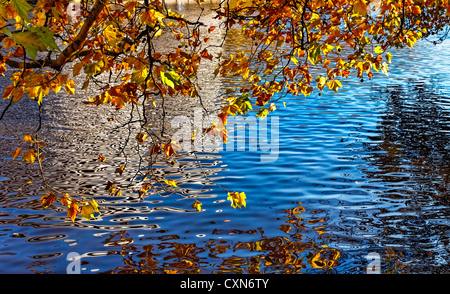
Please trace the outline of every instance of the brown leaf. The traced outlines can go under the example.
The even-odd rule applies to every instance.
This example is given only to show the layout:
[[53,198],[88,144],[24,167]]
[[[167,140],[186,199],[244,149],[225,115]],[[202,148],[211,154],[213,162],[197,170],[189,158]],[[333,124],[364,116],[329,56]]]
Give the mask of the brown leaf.
[[118,173],[120,174],[118,175],[122,175],[123,172],[125,167],[123,164],[121,167],[116,169],[115,172]]
[[56,195],[53,193],[48,193],[48,194],[41,196],[40,200],[44,208],[46,208],[50,206],[56,199]]

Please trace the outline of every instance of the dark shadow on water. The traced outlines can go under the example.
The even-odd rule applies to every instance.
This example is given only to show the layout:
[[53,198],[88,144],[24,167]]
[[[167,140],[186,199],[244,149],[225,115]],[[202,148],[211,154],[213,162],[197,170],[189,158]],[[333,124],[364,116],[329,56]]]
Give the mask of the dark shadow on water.
[[380,97],[386,102],[386,109],[377,128],[378,135],[370,137],[370,141],[364,144],[368,154],[367,159],[371,167],[362,169],[372,183],[384,182],[384,189],[378,193],[381,200],[393,203],[392,209],[381,209],[376,215],[382,229],[380,237],[385,243],[397,247],[405,256],[405,260],[409,260],[409,272],[433,272],[448,271],[450,235],[448,217],[450,213],[450,107],[450,98],[439,94],[439,83],[409,79],[406,84],[395,84],[378,90]]

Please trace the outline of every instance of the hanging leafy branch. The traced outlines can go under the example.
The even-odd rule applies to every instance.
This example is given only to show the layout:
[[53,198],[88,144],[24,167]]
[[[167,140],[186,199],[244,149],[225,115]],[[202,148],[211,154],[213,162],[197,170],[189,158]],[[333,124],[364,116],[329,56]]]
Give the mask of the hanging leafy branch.
[[[10,101],[0,115],[1,120],[13,103],[19,103],[25,96],[37,102],[40,108],[45,104],[51,105],[50,92],[58,93],[62,90],[71,95],[78,91],[72,78],[85,76],[81,90],[95,89],[96,94],[83,101],[90,106],[109,105],[116,109],[128,109],[130,119],[121,127],[128,127],[128,135],[119,153],[126,156],[125,147],[135,138],[140,160],[152,166],[158,156],[163,156],[168,162],[176,160],[178,147],[166,129],[167,98],[183,95],[198,100],[203,104],[196,81],[200,64],[219,60],[214,75],[241,77],[243,86],[235,92],[226,94],[227,101],[218,115],[221,123],[199,130],[227,141],[226,125],[228,116],[245,115],[251,110],[262,119],[277,109],[277,105],[291,95],[310,95],[315,91],[331,90],[337,93],[342,86],[341,80],[353,74],[360,78],[372,79],[375,71],[387,74],[392,55],[389,48],[408,46],[413,47],[417,40],[447,32],[450,12],[447,0],[374,0],[278,0],[218,1],[215,11],[216,19],[221,24],[206,24],[201,15],[196,19],[189,19],[168,8],[164,0],[93,0],[79,0],[79,13],[75,18],[66,12],[71,2],[67,0],[39,0],[32,6],[25,0],[1,0],[0,5],[0,75],[9,70],[10,84],[3,88],[2,97]],[[40,199],[45,208],[57,201],[68,208],[68,216],[73,222],[78,214],[89,220],[100,212],[94,199],[76,198],[54,188],[45,177],[42,165],[45,149],[53,147],[38,140],[40,125],[34,135],[26,135],[23,140],[31,146],[28,150],[16,149],[12,154],[13,160],[20,157],[31,164],[37,161],[48,193]],[[139,196],[144,197],[150,191],[176,191],[178,186],[175,180],[160,178],[151,167],[146,173],[141,175]],[[233,28],[240,30],[248,41],[251,49],[226,56],[214,56],[208,49],[221,47]],[[246,193],[230,191],[221,186],[234,208],[246,205]],[[157,52],[155,41],[170,36],[179,45]],[[156,109],[162,113],[159,131],[149,126],[150,109]],[[109,181],[105,189],[113,196],[122,195],[122,188],[113,181]],[[208,44],[209,37],[220,29],[223,33],[223,40],[218,44]],[[127,162],[118,164],[115,171],[120,177],[127,168]],[[191,208],[201,211],[201,202],[196,198]],[[99,154],[99,162],[106,162],[106,158]],[[144,158],[139,151],[148,152],[148,156]],[[137,124],[139,129],[132,128],[131,124]]]

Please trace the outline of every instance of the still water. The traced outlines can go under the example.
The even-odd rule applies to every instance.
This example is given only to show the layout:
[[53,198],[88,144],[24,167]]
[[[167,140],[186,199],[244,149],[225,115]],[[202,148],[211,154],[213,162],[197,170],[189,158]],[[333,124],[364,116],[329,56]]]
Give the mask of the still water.
[[[449,272],[449,245],[450,115],[449,40],[437,46],[422,41],[413,52],[408,49],[395,51],[389,77],[377,75],[371,80],[347,79],[338,94],[326,91],[321,96],[285,97],[286,107],[279,105],[273,115],[278,117],[276,157],[263,163],[261,157],[275,150],[248,150],[254,139],[250,133],[236,139],[244,143],[245,151],[235,147],[198,153],[204,170],[199,169],[192,154],[184,153],[176,165],[159,164],[162,175],[177,180],[182,193],[153,195],[140,200],[136,192],[125,193],[120,197],[110,197],[104,188],[116,167],[108,163],[98,163],[97,154],[109,156],[112,150],[120,149],[125,130],[107,120],[116,111],[105,108],[94,108],[81,103],[89,93],[75,96],[54,95],[52,105],[44,110],[44,126],[41,134],[52,147],[48,151],[44,165],[49,181],[61,190],[85,193],[99,203],[103,215],[95,220],[76,219],[75,224],[65,218],[66,212],[57,206],[43,210],[39,200],[45,192],[39,179],[37,167],[11,160],[10,155],[23,134],[37,129],[36,106],[25,100],[13,107],[0,125],[0,273],[66,273],[69,253],[74,252],[81,257],[81,273],[364,273],[369,263],[369,253],[379,256],[382,273],[414,273]],[[233,209],[222,190],[201,178],[203,171],[224,188],[246,192],[247,208]],[[203,85],[204,94],[212,98],[224,93],[234,84],[232,78],[224,80],[210,78]],[[241,49],[243,39],[231,35],[224,49],[226,53]],[[191,208],[193,194],[203,203],[203,212],[197,212]],[[129,166],[139,167],[139,158],[127,158]],[[128,183],[133,175],[125,173],[122,182]],[[181,103],[175,103],[179,115],[184,111]],[[275,121],[269,117],[266,121],[269,129]]]

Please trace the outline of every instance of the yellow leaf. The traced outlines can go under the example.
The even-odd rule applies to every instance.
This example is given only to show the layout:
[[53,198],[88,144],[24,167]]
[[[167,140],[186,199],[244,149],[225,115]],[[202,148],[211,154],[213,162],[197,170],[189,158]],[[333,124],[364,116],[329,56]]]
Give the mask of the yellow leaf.
[[94,208],[89,204],[81,207],[81,216],[85,219],[90,221],[91,218],[95,219],[94,212]]
[[99,213],[100,215],[102,214],[98,208],[98,206],[97,202],[93,199],[90,200],[92,201],[88,203],[93,207],[95,212]]
[[293,56],[291,56],[290,59],[296,66],[298,64],[298,60]]
[[224,105],[226,106],[222,107],[222,112],[225,113],[233,115],[233,116],[240,112],[242,110],[235,104],[230,104],[228,105]]
[[327,84],[329,86],[330,90],[332,90],[336,92],[337,94],[338,89],[343,86],[342,85],[340,82],[341,81],[335,80],[331,80],[333,81],[328,81]]
[[114,196],[119,197],[122,195],[122,192],[120,188],[118,189],[117,190],[114,195]]
[[105,162],[106,160],[106,158],[99,154],[98,157],[99,161],[101,162]]
[[246,196],[244,192],[238,193],[240,192],[230,192],[229,191],[227,200],[230,200],[231,202],[231,206],[234,208],[238,207],[241,208],[242,206],[246,207]]
[[103,32],[103,36],[104,36],[106,41],[110,46],[117,47],[117,45],[122,39],[122,33],[116,29],[113,25],[109,25],[109,26],[105,28]]
[[73,80],[71,79],[67,81],[65,85],[65,89],[67,94],[70,94],[74,95],[75,93],[75,85]]
[[190,206],[194,209],[197,209],[195,210],[201,211],[201,207],[202,203],[197,200]]
[[177,184],[174,180],[170,179],[166,180],[164,180],[167,185],[172,186],[178,188]]
[[384,52],[383,50],[380,46],[376,46],[374,49],[374,51],[375,53],[380,54]]
[[148,75],[148,71],[146,67],[143,68],[138,70],[133,71],[131,75],[131,81],[135,82],[139,84],[143,83],[147,77]]
[[33,149],[25,152],[24,153],[22,157],[22,160],[25,161],[29,162],[30,164],[34,163],[35,160],[37,156],[37,151]]

